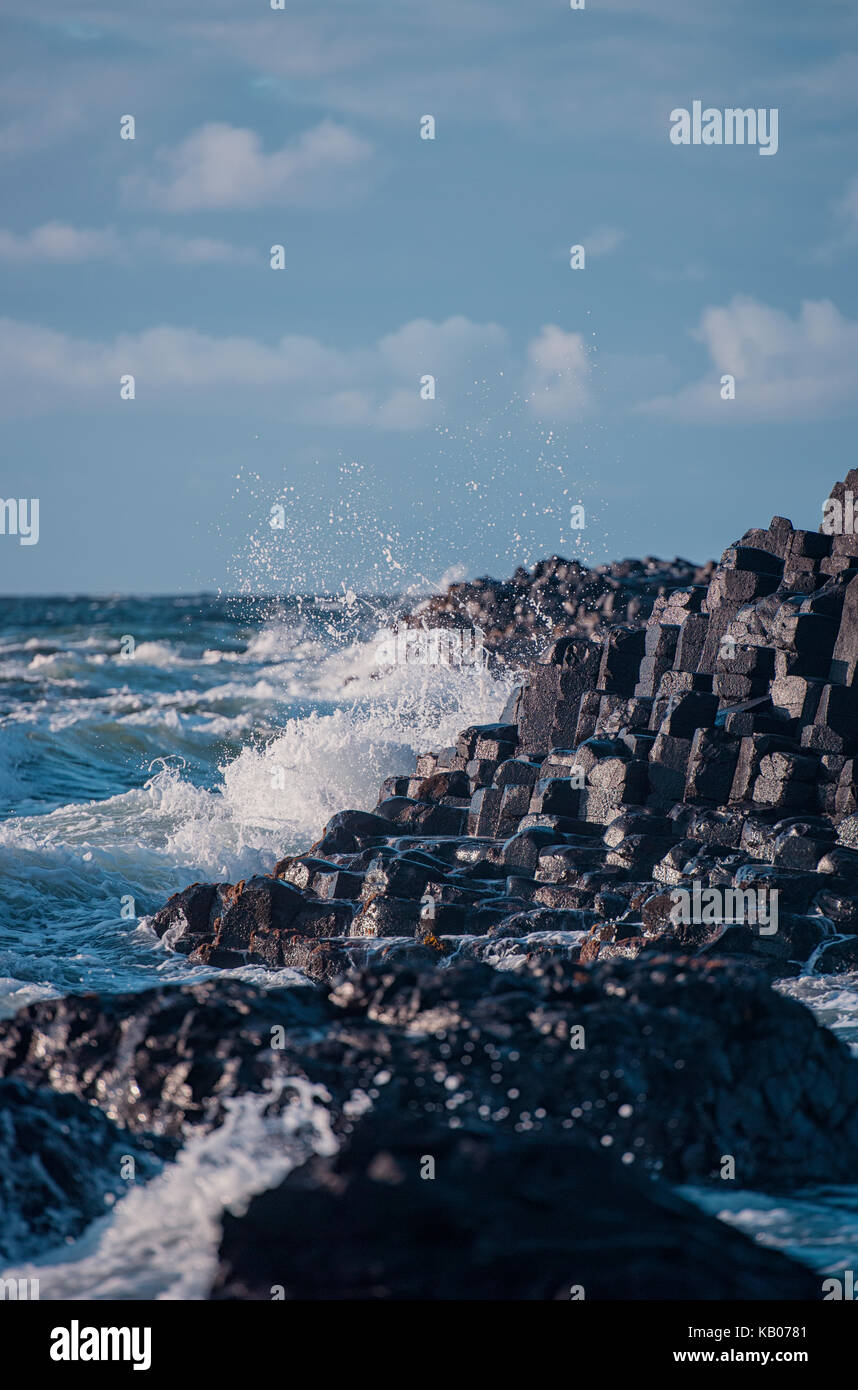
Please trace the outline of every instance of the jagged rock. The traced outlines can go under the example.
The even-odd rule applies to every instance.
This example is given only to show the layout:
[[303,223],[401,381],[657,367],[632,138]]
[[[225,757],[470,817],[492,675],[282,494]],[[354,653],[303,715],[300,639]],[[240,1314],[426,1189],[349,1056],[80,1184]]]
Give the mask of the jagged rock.
[[196,883],[172,896],[164,907],[154,914],[150,922],[159,937],[167,937],[168,943],[177,951],[188,955],[197,945],[212,937],[214,929],[212,922],[220,897],[219,891],[230,886]]
[[699,567],[680,557],[671,562],[648,557],[642,561],[627,560],[590,569],[576,561],[555,557],[536,563],[530,571],[521,570],[507,583],[484,577],[471,582],[451,585],[445,594],[423,601],[405,621],[428,628],[443,626],[480,629],[486,649],[512,660],[533,660],[547,644],[553,643],[552,662],[559,665],[568,661],[567,652],[571,642],[600,634],[610,623],[644,624],[657,602],[678,586],[706,585],[713,570],[712,562]]
[[837,635],[832,654],[830,677],[832,683],[851,688],[855,686],[858,673],[858,576],[855,576],[846,584]]
[[[725,954],[764,980],[797,972],[810,957],[848,958],[819,939],[825,923],[852,925],[858,892],[858,804],[858,677],[854,631],[858,626],[858,542],[797,529],[777,516],[727,548],[717,566],[627,562],[593,572],[555,557],[503,584],[485,579],[425,604],[415,621],[480,622],[493,652],[523,650],[537,634],[551,639],[498,722],[465,728],[452,747],[421,755],[414,773],[387,779],[376,811],[341,811],[310,854],[282,861],[264,889],[196,884],[158,913],[153,923],[172,945],[211,965],[233,965],[249,959],[279,965],[306,962],[309,973],[327,980],[361,943],[389,937],[456,939],[477,958],[483,935],[518,912],[523,926],[543,911],[576,915],[584,925],[604,914],[584,953],[599,962],[656,938],[664,950]],[[655,919],[667,892],[696,885],[751,894],[779,893],[782,928],[762,938],[751,919],[717,925]],[[289,885],[278,920],[247,926],[248,902],[267,892],[271,920],[277,874]]]
[[362,847],[362,843],[377,837],[386,837],[390,832],[389,822],[381,816],[362,811],[349,810],[338,813],[326,824],[322,838],[312,847],[310,852],[321,857],[331,853],[354,851]]
[[[335,814],[316,844],[244,883],[191,884],[150,919],[165,944],[210,967],[294,967],[319,984],[267,992],[229,981],[110,997],[42,1001],[0,1025],[0,1075],[70,1102],[70,1130],[86,1156],[94,1134],[109,1154],[116,1133],[91,1129],[92,1105],[136,1135],[173,1135],[221,1123],[226,1105],[245,1091],[265,1093],[272,1108],[288,1104],[287,1076],[324,1086],[337,1135],[351,1135],[355,1096],[371,1097],[375,1116],[337,1160],[317,1162],[237,1221],[222,1296],[256,1296],[267,1280],[290,1283],[289,1296],[315,1296],[324,1278],[335,1297],[359,1287],[393,1296],[436,1297],[439,1277],[468,1294],[552,1297],[565,1250],[558,1210],[575,1238],[591,1213],[597,1252],[587,1277],[602,1289],[605,1218],[630,1237],[611,1277],[688,1292],[684,1260],[702,1290],[789,1287],[796,1273],[712,1222],[698,1233],[712,1261],[660,1241],[673,1230],[655,1185],[641,1191],[611,1161],[676,1182],[717,1182],[723,1154],[734,1156],[738,1183],[770,1191],[851,1181],[858,1152],[858,1061],[805,1008],[770,989],[771,981],[809,969],[834,973],[858,968],[858,536],[809,533],[778,516],[726,549],[717,567],[649,559],[590,569],[554,556],[504,583],[483,578],[427,602],[411,622],[481,626],[493,659],[532,662],[498,722],[469,726],[450,747],[420,754],[414,768],[384,779],[377,808]],[[411,1115],[415,1145],[434,1144],[460,1176],[455,1191],[397,1174],[413,1140],[395,1126]],[[65,1229],[59,1205],[75,1180],[59,1143],[56,1174],[35,1190],[47,1213],[44,1234]],[[740,905],[738,916],[676,917],[676,897],[708,888]],[[280,1280],[244,1242],[267,1217],[284,1239]],[[437,1272],[412,1257],[422,1212],[434,1237],[448,1225]],[[563,1150],[564,1180],[540,1225],[526,1197],[542,1170],[550,1197]],[[760,931],[752,903],[779,895],[774,931]],[[342,1231],[330,1260],[319,1260],[318,1230]],[[0,1083],[28,1122],[30,1102]],[[293,1236],[306,1220],[313,1259]],[[528,1230],[545,1259],[528,1257]],[[683,1238],[698,1228],[683,1210]],[[435,1129],[448,1116],[461,1130]]]
[[[666,955],[600,961],[588,968],[528,947],[525,935],[523,963],[513,972],[454,958],[429,968],[393,957],[344,973],[328,995],[314,988],[266,992],[228,981],[128,995],[43,1001],[0,1025],[0,1075],[78,1095],[133,1131],[179,1134],[187,1127],[218,1124],[231,1097],[246,1091],[271,1090],[271,1106],[289,1103],[276,1081],[300,1075],[326,1087],[338,1126],[344,1123],[346,1100],[356,1092],[374,1093],[378,1110],[448,1113],[454,1095],[456,1116],[471,1125],[509,1130],[537,1123],[550,1132],[571,1128],[584,1144],[633,1154],[637,1164],[677,1181],[704,1181],[717,1175],[722,1153],[735,1156],[739,1182],[769,1190],[815,1181],[849,1181],[858,1148],[858,1061],[800,1005],[771,991],[766,976],[733,961]],[[420,961],[447,959],[443,945],[428,931],[417,942]],[[618,948],[636,944],[634,932],[625,927]],[[390,1078],[380,1089],[374,1080],[382,1067]],[[499,912],[507,921],[516,905]]]
[[225,1101],[241,1092],[258,1090],[278,1073],[277,1053],[271,1051],[273,1027],[279,1026],[298,1039],[330,1017],[324,996],[313,987],[266,992],[222,979],[180,989],[164,987],[131,994],[66,996],[33,1004],[0,1025],[0,1074],[39,1088],[47,1086],[98,1106],[111,1120],[135,1132],[178,1136],[186,1125],[213,1125],[222,1118]]
[[42,1251],[77,1237],[94,1220],[105,1215],[111,1204],[135,1184],[145,1182],[159,1170],[163,1160],[174,1157],[176,1147],[166,1139],[123,1131],[100,1111],[75,1096],[44,1089],[32,1089],[19,1081],[0,1081],[0,1263],[31,1259]]
[[662,1183],[644,1182],[609,1154],[591,1152],[564,1135],[504,1136],[450,1128],[430,1118],[400,1119],[387,1116],[364,1119],[335,1157],[315,1157],[289,1175],[279,1187],[255,1197],[244,1216],[225,1215],[217,1277],[210,1297],[217,1300],[271,1299],[273,1287],[283,1288],[287,1300],[486,1300],[773,1299],[820,1299],[820,1279],[779,1253],[765,1249],[669,1192]]
[[369,897],[351,923],[351,935],[365,937],[389,937],[413,935],[421,917],[421,907],[419,901],[378,892]]

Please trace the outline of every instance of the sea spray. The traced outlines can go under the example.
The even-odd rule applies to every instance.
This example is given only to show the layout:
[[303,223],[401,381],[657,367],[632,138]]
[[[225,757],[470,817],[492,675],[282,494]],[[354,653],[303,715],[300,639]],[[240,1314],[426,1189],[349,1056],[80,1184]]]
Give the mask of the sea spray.
[[[0,831],[0,1010],[52,992],[137,989],[160,979],[199,978],[207,973],[167,954],[137,922],[194,879],[235,881],[269,869],[283,854],[310,847],[333,811],[374,806],[382,778],[412,764],[416,753],[451,742],[461,727],[499,715],[516,675],[502,668],[379,666],[376,650],[379,616],[358,606],[350,616],[337,604],[281,603],[260,621],[218,599],[166,599],[141,601],[27,600],[0,648],[0,671],[9,693],[21,691],[1,721],[0,790],[8,793],[7,814]],[[121,658],[119,638],[137,632],[134,660]]]
[[337,1151],[324,1090],[299,1077],[285,1077],[275,1093],[291,1092],[294,1100],[279,1113],[272,1113],[272,1094],[246,1095],[226,1102],[225,1123],[207,1135],[191,1137],[175,1162],[147,1184],[134,1187],[77,1241],[43,1256],[38,1263],[12,1267],[2,1272],[2,1278],[40,1278],[40,1300],[205,1299],[215,1274],[223,1210],[243,1210],[252,1196],[272,1186],[313,1153],[329,1155]]

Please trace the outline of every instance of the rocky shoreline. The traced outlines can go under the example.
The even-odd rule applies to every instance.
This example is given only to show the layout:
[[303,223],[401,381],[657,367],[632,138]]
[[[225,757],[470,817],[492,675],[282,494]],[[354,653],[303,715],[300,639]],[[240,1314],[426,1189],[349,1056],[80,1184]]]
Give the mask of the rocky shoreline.
[[449,585],[445,592],[425,600],[403,615],[411,626],[431,629],[469,627],[480,630],[486,650],[511,662],[519,660],[530,665],[551,641],[572,634],[586,636],[603,634],[611,624],[645,625],[657,600],[684,585],[706,586],[715,567],[712,561],[700,566],[680,557],[669,561],[650,556],[591,567],[553,555],[535,564],[529,571],[520,566],[507,582],[485,577]]
[[[270,1089],[272,1107],[290,1104],[288,1077],[325,1086],[341,1148],[333,1159],[314,1158],[225,1226],[215,1298],[302,1298],[820,1298],[820,1280],[681,1201],[670,1183],[726,1184],[772,1192],[851,1180],[858,1151],[858,1060],[808,1010],[770,988],[781,977],[858,969],[858,537],[799,530],[778,516],[764,529],[750,529],[713,565],[628,561],[591,572],[555,557],[505,584],[481,579],[422,605],[412,622],[480,626],[497,657],[515,660],[549,639],[498,722],[463,729],[454,746],[420,755],[416,767],[386,779],[374,810],[341,810],[307,852],[282,859],[268,874],[233,884],[194,884],[170,900],[150,922],[168,947],[209,968],[296,967],[308,977],[305,988],[264,990],[227,979],[130,995],[41,1001],[0,1026],[0,1076],[14,1111],[61,1092],[159,1160],[188,1132],[217,1125],[231,1097]],[[857,489],[856,471],[830,495]]]

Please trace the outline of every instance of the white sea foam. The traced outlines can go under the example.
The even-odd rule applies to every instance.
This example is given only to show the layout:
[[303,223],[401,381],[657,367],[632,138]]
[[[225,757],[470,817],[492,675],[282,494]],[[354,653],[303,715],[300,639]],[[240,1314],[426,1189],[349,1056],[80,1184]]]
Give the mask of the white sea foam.
[[59,991],[51,984],[17,980],[11,977],[0,977],[0,1018],[11,1017],[20,1010],[43,999],[58,997]]
[[[0,673],[8,690],[19,680],[28,693],[2,717],[0,797],[18,813],[0,824],[0,1011],[10,1012],[35,1000],[86,988],[114,990],[203,977],[213,973],[165,950],[152,931],[121,914],[122,900],[131,895],[139,916],[194,879],[236,879],[268,868],[283,854],[308,847],[336,809],[373,806],[384,775],[412,771],[415,752],[446,745],[463,726],[497,719],[514,677],[494,680],[475,668],[377,667],[374,642],[335,638],[333,620],[271,622],[242,638],[225,628],[223,650],[213,623],[194,642],[164,607],[165,635],[139,641],[136,662],[118,659],[118,637],[134,628],[124,613],[110,625],[93,603],[98,632],[87,631],[88,616],[53,638],[24,637],[0,647]],[[202,1298],[210,1282],[222,1208],[274,1183],[317,1142],[296,1137],[303,1124],[325,1144],[327,1120],[318,1098],[303,1096],[304,1119],[264,1117],[258,1096],[237,1101],[223,1130],[190,1143],[179,1160],[148,1186],[130,1190],[114,1210],[74,1244],[18,1274],[42,1278],[43,1298]],[[844,1242],[858,1243],[857,1195],[849,1189],[773,1203],[753,1192],[714,1197],[719,1215],[765,1240],[797,1249],[817,1268],[836,1268]],[[810,1006],[821,1020],[858,1050],[858,973],[787,980],[777,987]],[[227,973],[268,986],[296,987],[295,972],[266,973],[255,967]],[[516,947],[499,944],[497,963],[514,967]],[[197,621],[198,600],[184,603]]]
[[683,1194],[703,1209],[741,1231],[762,1245],[782,1250],[822,1274],[841,1274],[845,1268],[854,1268],[858,1246],[858,1188],[851,1186],[820,1187],[793,1194],[787,1199],[741,1189],[729,1193],[725,1182],[723,1191],[693,1186],[682,1189]]
[[858,1056],[858,970],[836,974],[822,974],[811,976],[802,976],[778,982],[775,987],[783,994],[793,998],[806,1005],[814,1012],[818,1019],[845,1041]]
[[[21,702],[4,732],[0,787],[21,812],[0,823],[0,974],[35,985],[54,981],[61,989],[141,987],[155,970],[178,977],[189,969],[183,957],[152,958],[152,944],[134,936],[135,917],[152,911],[190,881],[234,880],[269,870],[282,855],[310,848],[335,810],[373,807],[385,775],[413,772],[416,753],[451,742],[460,728],[499,717],[513,677],[494,678],[476,668],[377,667],[374,643],[349,642],[331,651],[294,624],[266,626],[246,646],[256,659],[228,665],[229,681],[194,689],[182,674],[182,688],[140,685],[146,671],[130,662],[112,667],[124,682],[100,695],[65,698],[53,685],[42,701]],[[55,802],[29,815],[20,770],[35,756],[43,761],[42,780]],[[87,786],[132,779],[136,784],[113,795],[85,795]]]
[[289,1078],[279,1088],[295,1096],[280,1114],[265,1114],[272,1095],[245,1095],[228,1103],[224,1124],[209,1134],[190,1138],[176,1160],[147,1184],[131,1188],[110,1213],[90,1226],[77,1241],[45,1254],[40,1260],[3,1270],[2,1278],[39,1279],[40,1300],[205,1300],[215,1276],[223,1212],[243,1212],[252,1196],[273,1186],[313,1153],[329,1155],[337,1151],[323,1089],[300,1078]]

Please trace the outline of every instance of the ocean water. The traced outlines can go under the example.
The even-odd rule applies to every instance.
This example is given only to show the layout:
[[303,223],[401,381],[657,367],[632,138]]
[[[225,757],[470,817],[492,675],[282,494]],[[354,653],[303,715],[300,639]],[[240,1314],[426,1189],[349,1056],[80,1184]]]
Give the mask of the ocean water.
[[280,856],[309,847],[335,810],[373,807],[384,775],[412,771],[415,752],[449,743],[463,726],[499,715],[513,680],[475,667],[383,666],[377,660],[378,633],[392,610],[391,602],[364,599],[257,601],[194,596],[142,599],[28,598],[5,600],[0,618],[0,1015],[36,998],[86,989],[117,991],[147,987],[161,978],[198,979],[210,974],[167,952],[139,921],[162,905],[170,894],[196,880],[235,880],[271,868]]
[[[104,992],[140,989],[162,981],[198,980],[214,973],[167,952],[143,920],[173,892],[194,880],[231,880],[269,869],[278,857],[309,847],[336,809],[373,806],[383,777],[412,770],[414,753],[448,744],[463,726],[498,718],[516,675],[470,667],[379,666],[376,635],[395,609],[391,601],[349,597],[343,600],[254,601],[204,596],[137,598],[23,598],[2,601],[0,609],[0,1017],[37,998],[89,989]],[[330,1152],[334,1146],[323,1092],[302,1083],[282,1116],[266,1115],[264,1097],[240,1097],[216,1133],[191,1139],[177,1160],[145,1186],[133,1187],[76,1241],[3,1271],[6,1277],[39,1278],[42,1299],[204,1299],[214,1273],[221,1212],[241,1209],[254,1193],[278,1181],[311,1151]],[[793,1251],[822,1274],[858,1268],[858,1187],[808,1191],[783,1200],[752,1192],[689,1189],[688,1196],[763,1243]],[[822,976],[781,984],[858,1051],[858,975]],[[250,969],[228,973],[282,987],[300,987],[297,972]]]

